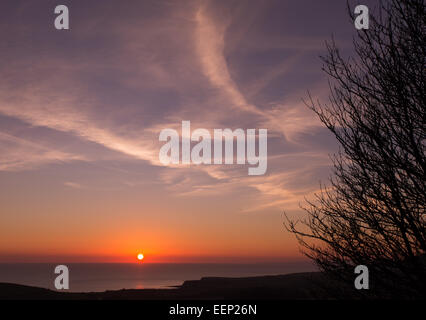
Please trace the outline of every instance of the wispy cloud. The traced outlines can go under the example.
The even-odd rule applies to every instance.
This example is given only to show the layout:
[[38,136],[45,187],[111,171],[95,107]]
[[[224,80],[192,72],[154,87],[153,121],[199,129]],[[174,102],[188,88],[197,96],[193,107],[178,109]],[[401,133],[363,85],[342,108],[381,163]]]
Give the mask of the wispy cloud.
[[17,137],[0,131],[0,171],[13,171],[30,170],[49,163],[79,161],[86,161],[85,157],[81,155],[72,154],[53,149],[22,138]]
[[[228,96],[230,104],[234,107],[242,111],[255,115],[259,124],[273,132],[283,133],[285,138],[294,141],[295,136],[299,133],[304,133],[321,126],[320,122],[316,119],[315,115],[311,112],[302,104],[300,100],[293,104],[273,103],[273,110],[263,110],[248,102],[239,89],[237,84],[232,78],[224,55],[225,43],[225,33],[231,21],[226,21],[214,22],[209,16],[207,10],[207,2],[204,2],[197,11],[196,16],[197,25],[196,34],[196,46],[200,61],[205,75],[213,85],[222,90],[223,93]],[[287,70],[296,61],[297,55],[284,61],[279,68],[274,68],[274,71],[269,73],[260,79],[256,79],[251,88],[254,94],[263,87],[267,86],[270,81]]]
[[[239,23],[231,10],[219,18],[210,11],[215,2],[197,1],[187,3],[177,11],[171,3],[160,18],[135,19],[127,22],[113,20],[106,22],[112,41],[98,43],[100,48],[106,45],[111,55],[103,55],[99,48],[88,46],[86,55],[69,56],[70,62],[50,50],[52,56],[29,67],[28,63],[19,60],[5,70],[3,79],[0,83],[0,114],[20,120],[33,127],[43,127],[94,143],[134,160],[141,160],[150,168],[158,169],[158,180],[173,194],[180,196],[192,196],[231,193],[251,192],[257,203],[251,208],[260,208],[288,203],[300,197],[292,187],[282,184],[320,165],[312,157],[300,154],[304,147],[303,135],[312,133],[321,127],[314,114],[307,109],[298,96],[307,88],[302,88],[283,99],[271,98],[260,106],[253,102],[278,79],[294,69],[295,63],[303,63],[304,56],[297,53],[285,56],[279,64],[268,68],[258,76],[240,83],[242,70],[237,67],[231,71],[227,54],[227,35],[231,28]],[[268,129],[271,157],[282,154],[300,156],[299,161],[308,163],[296,171],[277,164],[268,165],[268,175],[258,179],[247,176],[246,168],[235,166],[176,166],[163,168],[158,159],[159,144],[158,135],[163,128],[179,128],[182,120],[190,120],[193,128],[232,128],[247,127]],[[97,162],[96,154],[89,157],[61,151],[61,140],[47,148],[26,144],[10,132],[7,143],[14,145],[2,154],[1,170],[19,170],[60,161],[83,160]],[[261,40],[251,41],[249,47],[245,41],[245,49],[261,52],[279,48],[297,49],[301,52],[318,49],[320,45],[314,36],[309,42],[299,38],[278,41],[275,35],[267,35]],[[81,41],[91,42],[99,31],[89,22],[86,33],[78,33]],[[81,187],[80,181],[65,182],[68,187]],[[257,19],[256,12],[251,12],[251,23]]]
[[195,34],[197,51],[199,55],[204,73],[211,83],[226,93],[232,102],[232,106],[246,112],[260,115],[263,113],[253,105],[249,104],[239,90],[230,75],[224,55],[225,39],[224,41],[226,28],[229,23],[222,21],[220,25],[213,22],[206,11],[205,1],[200,7],[196,14],[197,28]]
[[71,188],[78,189],[82,189],[85,187],[80,184],[81,183],[71,182],[64,182],[64,185]]

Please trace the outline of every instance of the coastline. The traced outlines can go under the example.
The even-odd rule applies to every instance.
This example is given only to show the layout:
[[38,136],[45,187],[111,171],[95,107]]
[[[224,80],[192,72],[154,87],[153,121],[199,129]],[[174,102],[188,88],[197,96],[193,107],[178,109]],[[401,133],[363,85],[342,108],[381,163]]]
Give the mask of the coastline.
[[165,289],[133,289],[109,290],[101,292],[76,292],[56,291],[43,288],[7,283],[0,283],[0,300],[221,300],[244,299],[271,300],[298,300],[331,299],[335,296],[329,292],[330,279],[320,272],[307,272],[305,273],[295,273],[283,275],[237,278],[206,277],[199,280],[185,281],[182,285]]

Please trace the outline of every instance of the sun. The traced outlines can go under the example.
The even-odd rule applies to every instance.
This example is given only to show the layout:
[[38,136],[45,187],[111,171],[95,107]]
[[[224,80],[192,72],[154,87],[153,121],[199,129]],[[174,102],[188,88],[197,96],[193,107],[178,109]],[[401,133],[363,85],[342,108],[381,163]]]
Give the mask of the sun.
[[141,253],[140,252],[137,256],[137,258],[140,262],[141,261],[144,259],[144,255]]

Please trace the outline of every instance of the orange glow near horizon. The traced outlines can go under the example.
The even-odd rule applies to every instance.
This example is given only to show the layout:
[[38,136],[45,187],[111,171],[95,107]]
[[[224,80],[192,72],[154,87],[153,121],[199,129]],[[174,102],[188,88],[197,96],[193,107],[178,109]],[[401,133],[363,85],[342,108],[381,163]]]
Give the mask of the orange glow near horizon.
[[141,253],[139,253],[137,257],[139,261],[142,261],[144,259],[144,255]]

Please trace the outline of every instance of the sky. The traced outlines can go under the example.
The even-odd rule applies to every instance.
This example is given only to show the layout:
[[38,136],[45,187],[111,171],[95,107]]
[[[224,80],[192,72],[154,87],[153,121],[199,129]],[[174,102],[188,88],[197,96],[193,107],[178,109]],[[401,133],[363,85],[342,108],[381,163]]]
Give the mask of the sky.
[[[235,1],[171,0],[136,1],[124,0],[60,1],[70,9],[70,30],[56,30],[54,25],[56,1],[33,1],[3,0],[0,6],[0,262],[133,262],[140,251],[148,262],[254,262],[296,260],[302,257],[295,237],[284,230],[283,212],[296,219],[304,215],[299,205],[319,190],[320,181],[325,183],[331,172],[330,155],[338,149],[335,140],[302,101],[309,91],[314,99],[326,101],[329,92],[327,78],[322,71],[319,56],[325,54],[325,42],[333,36],[343,53],[350,53],[355,29],[347,14],[345,0],[320,1],[308,0]],[[163,165],[159,160],[159,133],[166,128],[180,128],[182,121],[191,121],[191,128],[268,129],[268,168],[265,175],[248,176],[247,165]]]

